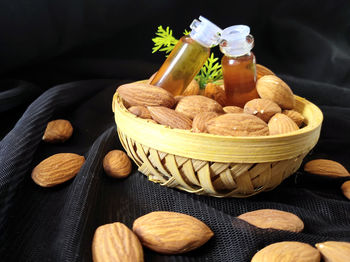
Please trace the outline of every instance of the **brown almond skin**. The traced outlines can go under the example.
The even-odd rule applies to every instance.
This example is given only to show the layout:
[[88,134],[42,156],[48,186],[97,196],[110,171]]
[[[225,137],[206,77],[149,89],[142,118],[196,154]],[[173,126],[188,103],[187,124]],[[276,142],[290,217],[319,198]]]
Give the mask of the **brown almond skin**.
[[348,242],[332,241],[327,241],[322,243],[318,243],[315,245],[321,254],[324,261],[327,262],[342,262],[349,261],[350,259],[350,243]]
[[73,128],[71,124],[68,120],[61,119],[57,119],[57,120],[50,121],[47,125],[46,129],[42,138],[43,141],[50,143],[62,143],[69,139],[72,135],[73,131]]
[[299,127],[301,127],[305,119],[303,115],[298,112],[294,110],[283,110],[282,113],[286,115],[292,119],[297,125]]
[[251,262],[319,262],[321,258],[319,251],[308,244],[300,242],[292,241],[283,241],[285,242],[280,242],[269,245],[262,249],[253,256]]
[[281,79],[274,75],[265,75],[258,80],[256,84],[256,88],[259,95],[262,98],[271,100],[277,104],[283,109],[293,109],[295,106],[295,99],[292,91],[288,85]]
[[262,119],[263,121],[268,122],[272,116],[276,114],[277,113],[281,113],[281,109],[276,103],[272,101],[267,99],[257,98],[258,99],[253,99],[247,102],[244,107],[244,112],[250,114],[254,115]]
[[292,213],[279,210],[271,209],[261,209],[241,214],[238,218],[243,220],[257,227],[262,228],[271,228],[279,230],[284,230],[294,232],[301,232],[304,227],[304,223],[299,217]]
[[169,126],[172,128],[184,129],[188,129],[187,130],[192,128],[192,120],[190,119],[186,116],[180,113],[175,111],[175,110],[164,107],[148,107],[148,109],[153,119],[160,124],[164,125]]
[[268,125],[270,135],[276,135],[288,133],[298,130],[299,130],[299,128],[293,120],[287,116],[281,113],[277,113],[269,120]]
[[206,243],[214,234],[206,224],[199,220],[191,216],[181,213],[162,211],[155,211],[157,212],[152,212],[140,217],[134,221],[133,228],[134,233],[138,236],[143,245],[157,252],[165,254],[178,254],[187,252],[195,249]]
[[150,113],[146,107],[142,106],[132,106],[128,108],[128,111],[133,114],[137,116],[138,117],[145,119],[150,119],[151,117]]
[[128,176],[131,172],[132,168],[132,164],[129,158],[126,153],[120,150],[112,150],[106,154],[103,160],[103,167],[107,175],[108,175],[115,178],[124,178]]
[[33,170],[31,176],[34,182],[40,186],[45,187],[52,187],[65,182],[73,178],[79,171],[85,161],[84,157],[77,154],[71,153],[61,153],[50,156],[38,164]]
[[143,249],[140,242],[137,237],[128,227],[121,223],[117,222],[115,223],[103,225],[97,228],[94,235],[92,246],[92,254],[94,262],[144,262]]
[[269,132],[267,124],[264,121],[257,117],[249,114],[241,113],[234,114],[225,114],[217,117],[206,122],[206,126],[208,133],[212,134],[228,136],[264,136],[269,135]]
[[313,174],[325,176],[336,178],[339,177],[346,177],[350,176],[349,172],[347,170],[344,166],[339,163],[335,161],[324,159],[316,159],[308,162],[304,165],[304,171]]
[[223,106],[223,111],[226,113],[244,113],[244,109],[240,107],[236,106],[225,106],[224,108]]
[[341,187],[342,193],[343,191],[344,196],[350,200],[350,181],[347,181],[343,183]]
[[212,83],[208,83],[205,88],[204,95],[205,96],[214,100],[220,104],[222,106],[224,106],[226,103],[226,95],[224,89],[219,85]]
[[271,71],[271,70],[264,66],[260,64],[256,64],[256,69],[257,79],[259,79],[264,76],[267,75],[274,75],[276,74]]
[[197,114],[203,112],[212,112],[223,113],[223,111],[222,107],[219,103],[214,100],[204,96],[199,95],[196,95],[192,96],[186,96],[179,101],[175,109],[175,111],[176,111],[183,114],[188,117],[192,120],[195,116]]
[[207,131],[206,126],[206,122],[220,115],[221,114],[219,114],[215,112],[203,112],[196,115],[193,120],[192,127],[192,131],[196,133],[206,133]]
[[176,102],[175,105],[177,105],[180,100],[185,96],[181,95],[177,95],[179,96],[175,96],[174,98]]
[[117,90],[119,94],[126,103],[130,106],[162,106],[166,107],[171,108],[175,105],[175,100],[172,94],[162,88],[158,87],[145,83],[137,82],[139,83],[132,83],[126,84],[119,86]]
[[194,78],[190,83],[185,89],[181,95],[184,96],[197,95],[199,94],[199,90],[200,88],[198,83]]

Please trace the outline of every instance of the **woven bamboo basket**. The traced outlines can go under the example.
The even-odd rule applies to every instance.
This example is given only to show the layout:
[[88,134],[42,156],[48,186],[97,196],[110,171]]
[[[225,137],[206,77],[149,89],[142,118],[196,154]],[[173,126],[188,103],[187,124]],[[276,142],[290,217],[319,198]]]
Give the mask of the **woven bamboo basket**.
[[319,138],[323,116],[319,108],[310,102],[303,98],[296,96],[296,110],[304,115],[306,126],[297,131],[288,134],[256,137],[236,137],[197,133],[193,133],[187,130],[174,129],[153,123],[151,121],[139,118],[129,112],[124,106],[121,98],[116,91],[113,100],[113,109],[119,137],[124,148],[139,168],[138,170],[145,175],[152,181],[168,187],[178,188],[187,192],[218,197],[248,197],[264,191],[272,190],[299,168],[305,155],[315,146]]

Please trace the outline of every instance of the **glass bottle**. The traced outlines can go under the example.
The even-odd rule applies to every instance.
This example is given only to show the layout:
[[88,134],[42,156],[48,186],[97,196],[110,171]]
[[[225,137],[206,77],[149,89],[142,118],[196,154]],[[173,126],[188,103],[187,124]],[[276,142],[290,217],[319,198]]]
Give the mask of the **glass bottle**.
[[232,105],[242,107],[244,107],[245,103],[255,98],[259,98],[256,88],[256,60],[254,55],[251,51],[254,45],[254,39],[252,35],[250,35],[250,27],[243,25],[236,25],[224,29],[222,33],[222,40],[220,44],[220,50],[224,55],[222,59],[222,66],[226,99],[226,105]]
[[192,30],[189,35],[182,37],[176,45],[151,82],[151,84],[165,89],[174,95],[180,95],[187,86],[198,73],[209,56],[211,47],[218,44],[222,30],[204,17],[200,16],[199,20],[195,19],[190,26]]

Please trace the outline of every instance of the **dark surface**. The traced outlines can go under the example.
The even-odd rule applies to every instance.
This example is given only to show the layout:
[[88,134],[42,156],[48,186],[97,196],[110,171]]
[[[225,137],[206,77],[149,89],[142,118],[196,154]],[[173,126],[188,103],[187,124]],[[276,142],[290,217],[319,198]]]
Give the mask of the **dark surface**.
[[[0,2],[0,113],[1,117],[0,172],[0,211],[1,261],[91,261],[91,244],[94,231],[99,225],[119,221],[130,227],[137,217],[155,210],[177,211],[195,216],[207,224],[216,235],[202,248],[184,255],[172,256],[160,255],[145,249],[145,261],[249,261],[256,251],[271,243],[288,240],[295,240],[313,244],[327,240],[350,241],[350,202],[341,194],[340,185],[347,179],[330,179],[307,174],[301,169],[272,191],[245,199],[219,199],[194,195],[163,187],[148,181],[134,166],[130,177],[120,180],[108,178],[102,170],[102,159],[108,150],[121,148],[116,132],[111,106],[112,96],[117,86],[123,83],[146,78],[159,68],[164,58],[163,54],[151,54],[152,38],[158,25],[170,26],[178,39],[194,18],[202,14],[223,28],[235,24],[249,24],[255,39],[254,51],[258,62],[269,67],[288,83],[295,93],[317,104],[325,115],[319,143],[305,159],[328,158],[339,162],[350,170],[350,3],[346,1],[270,1],[211,2],[159,1],[34,1],[8,0]],[[32,168],[48,156],[61,152],[72,152],[84,155],[87,161],[74,179],[54,188],[45,189],[34,184],[30,176]],[[281,231],[258,229],[234,218],[242,213],[261,208],[273,208],[293,212],[305,222],[305,230],[298,234]],[[69,119],[74,127],[73,136],[65,144],[53,145],[42,143],[41,138],[47,122],[59,118]]]

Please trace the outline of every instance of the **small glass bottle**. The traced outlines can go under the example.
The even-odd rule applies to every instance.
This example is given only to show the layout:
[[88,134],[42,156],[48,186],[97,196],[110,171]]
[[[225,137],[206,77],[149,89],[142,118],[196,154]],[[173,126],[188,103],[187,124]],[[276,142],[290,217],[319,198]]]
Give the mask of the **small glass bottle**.
[[256,62],[254,54],[251,51],[254,45],[254,39],[252,35],[250,35],[250,27],[243,25],[236,25],[224,29],[222,33],[222,40],[220,44],[220,50],[224,55],[222,59],[222,66],[224,81],[224,85],[226,96],[226,105],[232,105],[242,107],[244,107],[245,103],[255,98],[259,98],[256,88]]
[[198,73],[205,62],[208,58],[210,53],[210,48],[218,44],[220,39],[221,29],[204,17],[200,16],[199,21],[195,19],[190,26],[192,30],[189,35],[182,37],[176,45],[151,82],[151,84],[165,89],[174,95],[180,95],[187,86]]

